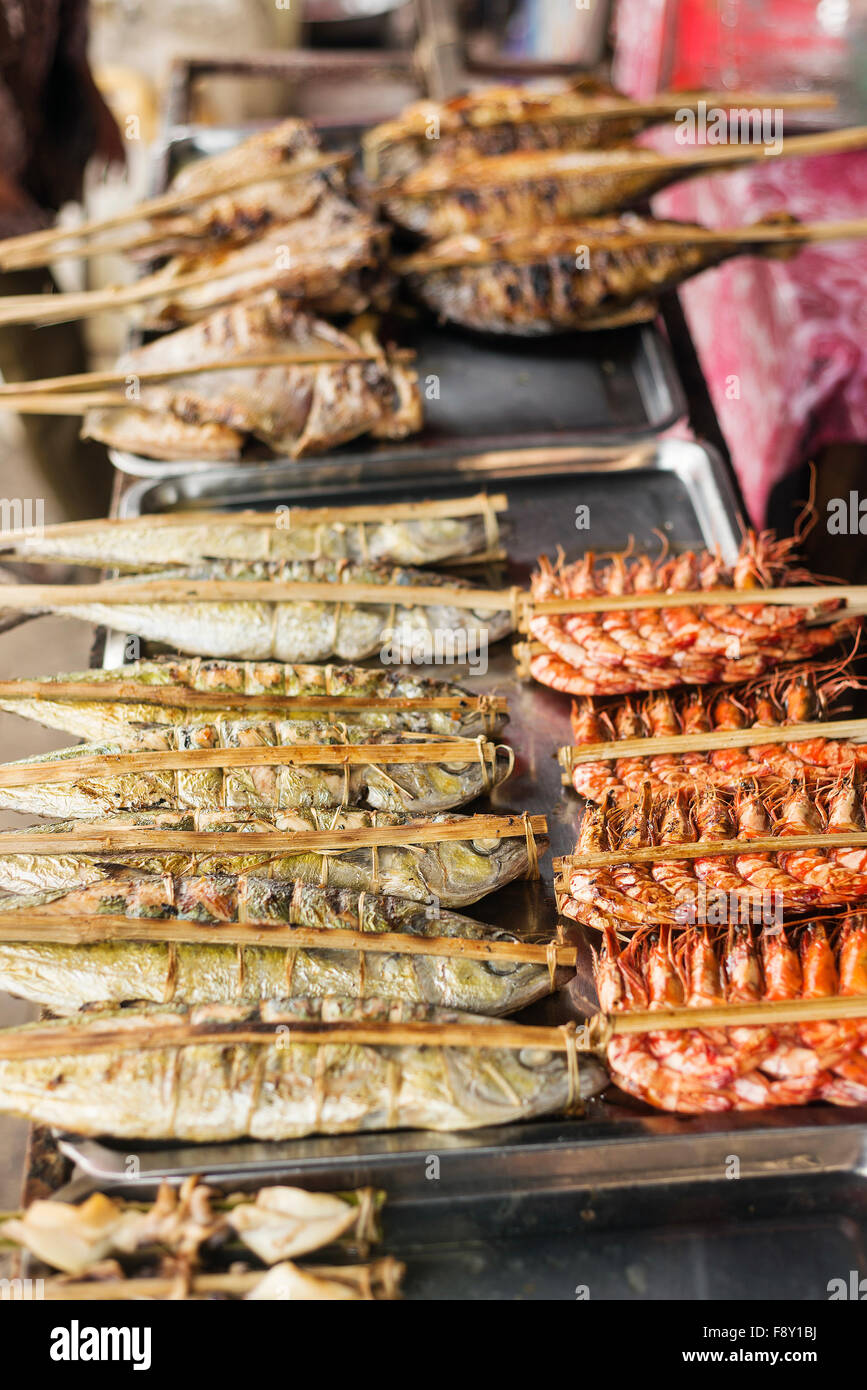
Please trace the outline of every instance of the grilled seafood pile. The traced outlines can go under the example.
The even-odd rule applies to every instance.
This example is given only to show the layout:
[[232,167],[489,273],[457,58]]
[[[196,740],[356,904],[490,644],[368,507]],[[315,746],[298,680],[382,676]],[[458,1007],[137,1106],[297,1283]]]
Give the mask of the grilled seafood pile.
[[[818,679],[809,667],[790,675],[780,674],[742,689],[735,688],[709,691],[656,692],[634,700],[628,698],[603,708],[589,695],[572,702],[572,722],[576,753],[586,745],[613,742],[612,758],[570,766],[570,749],[561,750],[575,790],[589,801],[601,802],[607,797],[624,804],[647,783],[657,797],[706,782],[732,792],[744,778],[788,780],[803,775],[811,785],[836,771],[867,766],[867,745],[843,738],[822,736],[819,730],[809,736],[799,733],[786,743],[762,743],[762,731],[831,718],[840,695],[854,683],[846,678]],[[756,728],[756,741],[748,746],[679,753],[666,752],[616,757],[616,743],[623,740],[696,734]]]
[[771,533],[748,532],[732,566],[708,551],[655,560],[647,554],[631,561],[619,554],[599,563],[591,551],[572,564],[542,558],[530,585],[533,599],[595,599],[603,596],[671,594],[728,588],[756,590],[757,604],[674,607],[530,615],[530,674],[543,684],[576,695],[628,694],[683,686],[750,681],[783,663],[810,658],[855,631],[861,620],[838,613],[841,601],[830,599],[804,606],[761,604],[761,589],[809,583],[812,576],[794,562],[795,539],[776,540]]
[[[251,437],[266,444],[276,453],[299,457],[321,453],[368,432],[375,438],[401,439],[422,428],[422,408],[416,373],[398,359],[389,358],[374,338],[361,343],[322,320],[300,311],[292,300],[273,291],[219,308],[200,322],[160,337],[121,356],[116,368],[130,380],[145,372],[172,372],[165,381],[140,380],[134,400],[118,395],[118,406],[104,405],[86,412],[82,434],[119,448],[157,459],[236,460]],[[183,367],[229,362],[238,365],[183,375]],[[285,358],[271,366],[244,366],[245,358]],[[326,360],[304,362],[319,355]]]
[[134,743],[149,725],[200,725],[250,714],[261,720],[322,717],[342,724],[382,730],[430,732],[454,738],[499,735],[508,719],[504,700],[478,695],[450,682],[394,670],[349,666],[285,665],[278,662],[244,662],[164,657],[125,664],[121,672],[102,668],[33,680],[21,679],[0,682],[0,709],[89,740]]
[[[798,847],[799,837],[865,832],[864,786],[859,773],[843,772],[818,794],[808,790],[802,776],[774,795],[764,794],[755,780],[744,780],[731,798],[707,783],[691,795],[681,791],[655,800],[648,785],[623,807],[589,805],[582,819],[574,857],[561,862],[559,905],[561,913],[601,930],[613,915],[626,930],[652,923],[675,925],[704,920],[728,920],[726,913],[743,914],[743,920],[762,920],[770,904],[791,913],[842,906],[867,898],[867,847]],[[668,856],[587,867],[581,856],[652,848],[668,852]],[[792,847],[759,852],[750,849],[749,842],[772,837]],[[700,845],[708,853],[671,858],[678,846]],[[744,847],[736,852],[714,852],[715,843],[738,840]]]
[[[805,1104],[818,1100],[846,1106],[867,1105],[867,1019],[838,1019],[752,1025],[683,1028],[611,1037],[607,1047],[607,1062],[617,1086],[660,1109],[690,1113],[750,1110]],[[831,997],[867,994],[867,914],[853,913],[836,922],[810,921],[796,928],[765,927],[755,939],[747,926],[731,926],[718,937],[698,927],[677,935],[666,926],[640,931],[623,947],[614,929],[607,927],[594,965],[600,1004],[607,1013]]]
[[[14,929],[15,913],[37,912],[44,939],[0,944],[0,988],[64,1014],[97,1002],[119,1004],[138,1000],[159,1003],[256,1002],[296,993],[311,997],[340,994],[360,998],[380,995],[492,1015],[511,1013],[550,992],[547,965],[495,959],[485,960],[429,954],[399,954],[392,940],[383,951],[268,944],[268,930],[280,926],[339,932],[349,930],[376,936],[391,932],[418,939],[451,937],[480,942],[517,941],[513,935],[436,906],[368,892],[358,893],[263,873],[192,875],[147,874],[114,866],[101,878],[85,887],[0,898],[0,926]],[[116,940],[79,944],[50,940],[59,913],[63,918],[110,914],[148,922],[181,922],[209,926],[237,923],[261,927],[259,946]]]
[[229,1193],[204,1185],[196,1176],[185,1179],[179,1188],[163,1181],[153,1203],[129,1203],[96,1191],[79,1204],[38,1199],[0,1227],[0,1240],[22,1249],[64,1277],[41,1281],[45,1297],[84,1299],[97,1280],[100,1297],[113,1299],[210,1297],[264,1300],[355,1300],[396,1296],[403,1270],[396,1260],[385,1258],[368,1265],[338,1265],[328,1268],[294,1262],[314,1252],[329,1248],[366,1257],[369,1245],[379,1240],[377,1217],[384,1198],[370,1188],[338,1195],[282,1186],[261,1187],[256,1193]]
[[[11,1029],[0,1034],[0,1112],[20,1114],[84,1134],[111,1133],[118,1137],[205,1142],[247,1137],[276,1140],[305,1136],[400,1128],[466,1130],[557,1112],[600,1089],[605,1075],[594,1060],[582,1061],[577,1077],[562,1052],[498,1046],[499,1020],[393,1000],[324,997],[267,1002],[256,1008],[240,1005],[138,1006]],[[481,1024],[491,1043],[481,1046],[443,1046],[433,1031],[425,1045],[381,1042],[322,1041],[314,1045],[304,1041],[305,1025]]]

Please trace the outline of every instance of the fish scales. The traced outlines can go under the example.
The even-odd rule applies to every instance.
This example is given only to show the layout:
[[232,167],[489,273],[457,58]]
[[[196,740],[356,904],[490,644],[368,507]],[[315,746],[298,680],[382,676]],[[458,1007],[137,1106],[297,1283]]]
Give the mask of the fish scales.
[[[279,1141],[309,1135],[417,1128],[445,1131],[463,1130],[561,1112],[573,1098],[566,1055],[533,1048],[520,1051],[496,1046],[497,1020],[429,1006],[385,999],[295,999],[258,1006],[141,1006],[8,1030],[0,1036],[24,1038],[34,1028],[57,1030],[57,1049],[51,1057],[0,1058],[0,1110],[83,1134],[142,1139],[220,1142],[246,1137]],[[482,1023],[492,1031],[490,1047],[463,1047],[338,1043],[313,1044],[293,1041],[292,1025],[304,1021]],[[135,1033],[158,1019],[197,1029],[195,1044],[136,1048]],[[274,1029],[270,1040],[257,1043],[208,1043],[207,1029],[239,1028],[246,1024]],[[580,1060],[579,1089],[584,1097],[602,1088],[607,1078],[597,1062]],[[107,1025],[124,1031],[131,1045],[111,1051],[98,1036]],[[66,1030],[90,1039],[95,1051],[63,1053]]]
[[[474,836],[468,826],[466,839],[407,845],[360,846],[328,852],[292,851],[292,832],[356,830],[380,826],[406,826],[408,834],[418,818],[411,815],[354,809],[337,812],[309,809],[282,813],[234,815],[218,812],[161,812],[114,815],[110,820],[89,822],[91,830],[123,828],[210,832],[214,835],[215,849],[162,851],[143,849],[105,853],[68,852],[44,854],[5,852],[0,831],[0,889],[18,894],[83,886],[103,878],[114,864],[155,874],[240,874],[257,870],[278,878],[300,878],[307,882],[361,891],[371,891],[451,908],[466,906],[533,870],[524,835],[500,839]],[[223,832],[282,832],[286,834],[285,851],[253,849],[247,854],[231,853],[219,848],[219,834]],[[73,834],[80,826],[70,820],[35,826],[35,832]],[[453,812],[426,817],[427,824],[460,825],[465,818]],[[537,836],[537,852],[542,853],[548,843]]]
[[450,762],[375,763],[377,744],[418,746],[417,736],[401,732],[377,731],[298,719],[274,721],[229,721],[189,727],[155,726],[139,734],[130,750],[116,744],[82,744],[6,765],[7,770],[36,766],[54,760],[74,765],[79,758],[113,756],[136,750],[179,751],[318,745],[331,747],[370,746],[371,762],[351,765],[300,764],[121,771],[88,775],[76,782],[54,782],[49,771],[45,781],[21,786],[0,786],[0,807],[42,814],[66,814],[86,819],[112,810],[144,810],[155,808],[234,810],[280,810],[293,807],[339,807],[368,803],[373,809],[436,811],[467,803],[502,782],[511,769],[511,755],[506,747],[468,741],[466,754],[454,760],[454,744],[438,735],[424,735],[425,746],[449,745]]
[[[0,944],[0,989],[60,1012],[70,1012],[87,1004],[137,1001],[198,1003],[282,998],[291,990],[308,995],[388,996],[495,1015],[513,1012],[549,992],[548,966],[505,960],[480,961],[466,958],[322,948],[114,941],[67,945],[47,940]],[[264,875],[160,876],[116,869],[92,885],[68,891],[0,899],[0,915],[27,908],[83,915],[117,914],[149,921],[186,921],[210,925],[239,922],[371,933],[402,933],[412,937],[454,937],[491,941],[517,941],[513,935],[440,908],[388,896],[353,892]]]
[[[247,600],[64,604],[63,613],[169,645],[192,655],[301,663],[325,661],[333,656],[350,663],[378,654],[389,663],[424,663],[443,658],[436,650],[437,643],[449,662],[486,648],[512,631],[512,614],[507,610],[478,612],[448,604],[421,605],[408,598],[407,604],[377,604],[340,600],[340,585],[351,583],[472,589],[472,585],[434,571],[318,560],[312,561],[222,562],[188,569],[164,571],[152,578],[170,579],[299,582],[327,582],[335,584],[334,602],[300,599],[271,602]],[[140,582],[120,579],[119,584]]]
[[[240,718],[242,712],[230,702],[237,697],[274,695],[275,705],[256,707],[256,720],[314,717],[323,711],[282,705],[285,698],[334,696],[335,703],[328,713],[347,724],[368,728],[434,732],[451,737],[473,737],[498,734],[508,717],[457,684],[394,670],[332,665],[289,665],[266,662],[163,658],[135,662],[118,669],[97,669],[43,678],[39,695],[0,694],[0,709],[92,741],[135,741],[143,725],[202,725],[220,718]],[[459,709],[431,709],[347,708],[341,703],[348,695],[387,700],[450,697],[465,702]],[[113,685],[121,682],[132,691],[140,689],[142,699],[106,696],[105,700],[51,694],[51,684]],[[146,696],[168,685],[215,697],[212,705],[150,703]]]

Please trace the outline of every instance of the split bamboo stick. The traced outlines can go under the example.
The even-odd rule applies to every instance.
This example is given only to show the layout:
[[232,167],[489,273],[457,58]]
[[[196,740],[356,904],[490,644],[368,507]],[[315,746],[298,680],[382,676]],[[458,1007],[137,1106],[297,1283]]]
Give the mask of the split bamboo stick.
[[520,602],[520,591],[515,588],[500,590],[442,585],[373,584],[359,581],[331,583],[327,581],[150,579],[144,578],[76,585],[24,584],[0,584],[0,607],[33,609],[73,607],[88,603],[100,604],[212,602],[279,602],[312,601],[340,604],[359,603],[377,606],[446,605],[476,611],[514,611]]
[[339,950],[454,958],[483,961],[498,960],[554,967],[576,965],[577,948],[553,940],[544,944],[446,936],[419,936],[402,932],[367,932],[357,929],[336,929],[300,927],[253,919],[237,922],[202,923],[173,919],[146,919],[115,914],[50,911],[38,909],[0,912],[0,942],[12,943],[77,945],[113,941],[138,942],[148,944],[231,945],[275,948]]
[[[86,220],[74,226],[61,226],[0,240],[0,269],[20,268],[26,264],[43,264],[51,257],[54,249],[70,241],[78,241],[98,233],[215,200],[255,184],[292,181],[318,171],[350,162],[352,155],[345,153],[313,154],[264,171],[260,168],[242,177],[216,183],[207,189],[169,192],[143,201],[108,216]],[[37,253],[42,257],[38,261],[31,258]]]
[[495,745],[481,738],[445,739],[432,743],[424,740],[439,737],[422,734],[407,734],[406,738],[419,739],[418,743],[348,744],[300,744],[292,746],[253,746],[155,750],[147,749],[69,758],[48,759],[32,764],[0,763],[0,788],[21,787],[45,782],[64,783],[106,776],[172,771],[194,772],[209,768],[243,768],[278,766],[354,766],[494,762],[503,745]]
[[132,680],[78,681],[12,679],[0,682],[0,699],[80,701],[105,701],[174,707],[179,705],[207,709],[296,709],[413,711],[422,710],[493,713],[508,712],[508,700],[504,697],[479,695],[433,696],[323,695],[287,694],[264,692],[247,694],[233,691],[211,691],[192,689],[182,685],[139,685]]
[[[655,592],[646,594],[595,595],[587,598],[560,597],[542,600],[526,596],[522,605],[522,621],[538,615],[572,614],[686,607],[792,605],[803,607],[833,601],[867,605],[867,585],[792,586],[743,590],[731,589],[711,589],[704,591]],[[850,611],[846,608],[837,616],[848,616]]]
[[690,842],[674,845],[637,847],[633,849],[578,852],[555,860],[555,868],[562,864],[567,867],[592,868],[621,864],[667,862],[710,856],[755,853],[780,853],[809,848],[859,848],[867,845],[867,830],[840,833],[815,833],[791,835],[764,836],[748,839]]
[[0,831],[0,855],[14,853],[47,854],[99,853],[133,851],[218,853],[223,854],[329,852],[337,854],[362,848],[432,844],[444,842],[515,838],[533,840],[548,833],[545,816],[477,814],[453,821],[422,820],[400,825],[380,825],[334,830],[214,831],[153,829],[139,826],[114,826],[96,829],[82,823],[72,831]]
[[[777,147],[770,145],[727,144],[694,146],[689,154],[662,156],[651,161],[647,156],[650,152],[636,146],[631,158],[620,148],[613,152],[601,150],[588,165],[588,151],[546,152],[547,158],[540,159],[538,177],[553,180],[579,177],[585,168],[596,177],[608,172],[613,178],[626,173],[647,173],[652,180],[659,175],[688,176],[706,169],[734,167],[787,157],[838,153],[864,148],[867,144],[867,127],[853,127],[817,134],[785,137]],[[383,191],[398,191],[401,198],[424,200],[432,195],[453,193],[466,185],[475,189],[498,186],[503,183],[500,162],[495,158],[491,160],[471,160],[463,171],[460,164],[435,169],[425,166],[409,175],[405,181],[389,185]],[[603,158],[609,153],[611,157],[607,169]],[[532,179],[533,173],[525,174],[524,179]],[[460,182],[463,173],[467,184]]]
[[765,1025],[867,1018],[867,994],[610,1013],[599,1012],[580,1028],[573,1023],[557,1026],[519,1024],[509,1021],[458,1023],[287,1020],[275,1011],[273,1019],[239,1019],[236,1024],[193,1020],[205,1007],[190,1011],[191,1015],[130,1015],[122,1026],[115,1019],[95,1017],[84,1034],[79,1024],[57,1027],[37,1025],[0,1032],[0,1059],[6,1060],[210,1045],[272,1045],[277,1035],[305,1045],[424,1046],[521,1049],[528,1048],[567,1053],[604,1053],[612,1036],[708,1027]]
[[[127,531],[180,528],[204,525],[290,530],[324,524],[351,524],[466,517],[508,511],[509,502],[506,493],[489,494],[483,491],[470,496],[417,501],[311,507],[293,505],[282,510],[248,510],[233,512],[214,510],[180,510],[171,512],[64,522],[46,525],[39,533],[47,537],[66,536],[91,532],[94,528]],[[48,382],[59,380],[49,377]]]
[[[187,1276],[134,1277],[111,1280],[64,1280],[50,1279],[42,1281],[39,1297],[47,1301],[86,1302],[130,1301],[145,1299],[168,1299],[187,1286],[189,1290],[185,1297],[206,1298],[222,1294],[243,1296],[253,1290],[267,1274],[266,1268],[254,1271],[238,1271],[216,1274],[192,1273],[186,1286],[183,1281]],[[405,1266],[392,1257],[384,1257],[363,1266],[334,1265],[328,1266],[302,1264],[298,1266],[302,1273],[326,1280],[346,1283],[368,1298],[395,1298]]]
[[[125,388],[131,379],[141,383],[166,381],[172,378],[206,374],[212,372],[259,368],[329,365],[356,362],[410,362],[417,356],[411,348],[376,352],[326,350],[253,354],[249,356],[142,369],[133,364],[123,371],[90,372],[0,384],[0,408],[21,409],[6,403],[26,398],[80,393],[85,401],[92,390],[116,386]],[[106,403],[133,406],[138,403],[124,394],[117,394]],[[163,519],[153,516],[149,518],[151,525]],[[270,513],[272,524],[275,513]]]
[[687,753],[725,748],[758,747],[777,744],[793,744],[819,738],[863,742],[867,737],[867,718],[770,726],[752,726],[741,729],[714,730],[700,733],[630,738],[562,747],[557,756],[566,773],[579,765],[628,757]]

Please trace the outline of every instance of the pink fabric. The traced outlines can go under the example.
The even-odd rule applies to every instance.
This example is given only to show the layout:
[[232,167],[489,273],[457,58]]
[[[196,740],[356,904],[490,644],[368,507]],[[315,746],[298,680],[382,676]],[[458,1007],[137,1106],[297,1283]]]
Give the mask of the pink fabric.
[[[681,291],[685,312],[752,520],[762,525],[772,487],[809,454],[827,443],[867,440],[867,240],[824,243],[808,247],[786,262],[744,256],[694,278]],[[782,160],[683,183],[656,197],[653,207],[658,214],[718,227],[750,223],[783,208],[802,220],[826,221],[862,217],[867,213],[867,151],[836,155]],[[616,13],[615,82],[632,95],[645,96],[658,89],[663,65],[666,0],[619,0]],[[683,151],[661,127],[652,143]]]

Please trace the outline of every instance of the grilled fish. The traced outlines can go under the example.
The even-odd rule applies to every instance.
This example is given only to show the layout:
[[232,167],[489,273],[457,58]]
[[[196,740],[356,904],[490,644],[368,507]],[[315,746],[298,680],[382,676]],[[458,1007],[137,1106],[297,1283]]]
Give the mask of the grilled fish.
[[306,519],[304,508],[256,514],[268,524],[251,525],[233,513],[215,513],[180,524],[177,516],[150,515],[124,523],[102,521],[62,523],[22,537],[15,542],[17,556],[143,571],[151,566],[204,564],[212,560],[344,560],[379,564],[422,565],[477,554],[496,544],[499,538],[495,516],[469,515],[390,518],[384,506],[381,519],[372,521],[341,520],[339,508],[332,523]]
[[[116,369],[137,383],[136,373],[237,359],[238,367],[171,377],[164,382],[141,381],[130,403],[88,411],[82,434],[155,458],[196,457],[196,431],[202,431],[202,458],[237,458],[247,436],[256,437],[277,452],[299,457],[337,446],[365,433],[396,440],[422,428],[422,403],[415,372],[400,360],[388,358],[374,338],[364,344],[298,309],[292,300],[272,291],[259,297],[225,306],[198,323],[159,338],[122,356]],[[267,355],[357,354],[372,349],[367,360],[243,367],[244,358]]]
[[[682,239],[690,224],[663,222],[628,214],[618,217],[593,219],[581,224],[505,232],[485,238],[467,234],[451,237],[407,259],[402,266],[412,292],[441,317],[480,331],[528,335],[596,329],[652,319],[657,312],[657,295],[701,271],[740,253],[790,255],[792,247],[764,246],[759,226],[755,243],[727,241],[722,231],[717,241],[690,243]],[[675,235],[669,244],[661,239],[668,229]],[[706,229],[695,227],[694,231],[706,238]]]
[[318,149],[319,141],[313,126],[305,120],[293,117],[285,120],[264,131],[257,132],[224,152],[191,161],[175,174],[170,185],[172,192],[190,195],[222,191],[228,184],[247,180],[258,175],[266,178],[286,163]]
[[[397,118],[370,129],[362,138],[366,174],[374,182],[402,178],[434,157],[462,160],[472,156],[489,156],[521,150],[593,148],[632,138],[653,121],[654,115],[634,110],[636,104],[610,87],[591,79],[583,79],[562,90],[547,91],[513,86],[491,87],[443,102],[427,99],[408,106]],[[691,104],[687,94],[677,94],[683,107]]]
[[[0,1110],[83,1134],[157,1140],[224,1141],[245,1137],[280,1141],[306,1135],[417,1128],[445,1131],[471,1129],[561,1112],[573,1098],[565,1054],[538,1049],[517,1050],[497,1047],[498,1020],[389,999],[299,998],[260,1005],[142,1006],[17,1027],[0,1033],[0,1041],[19,1044],[22,1055],[0,1058]],[[313,1044],[293,1041],[293,1025],[306,1021],[482,1023],[491,1030],[491,1046]],[[577,1085],[583,1099],[601,1089],[608,1080],[598,1062],[581,1060]],[[262,1042],[208,1042],[209,1035],[244,1028],[262,1033]],[[56,1039],[52,1056],[23,1055],[36,1031]],[[165,1045],[147,1048],[137,1041],[162,1024],[166,1034]],[[85,1039],[90,1051],[63,1051],[66,1038]]]
[[[91,821],[88,828],[96,831],[126,828],[208,832],[213,835],[213,849],[158,851],[145,848],[125,851],[10,852],[3,847],[8,832],[0,832],[0,890],[25,894],[48,890],[67,890],[99,882],[116,865],[161,875],[239,875],[255,871],[280,879],[293,879],[357,891],[370,891],[453,908],[467,906],[533,870],[520,820],[514,837],[498,839],[473,835],[472,819],[453,812],[428,817],[424,822],[449,826],[467,821],[466,839],[445,839],[436,843],[353,847],[330,851],[292,850],[292,832],[360,830],[368,827],[406,825],[408,836],[417,817],[353,809],[338,812],[307,809],[273,814],[231,815],[221,812],[159,812],[113,815],[108,821]],[[286,849],[230,852],[220,847],[220,833],[278,831],[286,834]],[[32,833],[75,835],[82,828],[78,822],[63,821],[33,826]],[[537,836],[536,851],[543,854],[548,842]]]
[[26,768],[60,763],[73,769],[80,759],[112,757],[138,751],[185,752],[208,749],[369,746],[374,759],[378,745],[434,746],[442,742],[449,749],[449,762],[308,763],[145,770],[84,772],[80,780],[62,780],[47,766],[45,781],[0,786],[0,807],[42,814],[90,818],[118,810],[178,809],[275,811],[291,808],[336,808],[366,804],[372,809],[425,814],[460,806],[493,789],[510,775],[514,759],[508,747],[470,740],[456,762],[454,749],[461,746],[438,735],[331,725],[320,721],[294,719],[258,722],[238,720],[191,726],[154,726],[141,732],[127,750],[117,744],[81,744],[3,765],[4,778]]
[[379,995],[496,1015],[515,1011],[550,992],[547,966],[499,959],[485,961],[456,957],[300,947],[138,943],[124,940],[68,945],[51,941],[50,913],[114,914],[147,920],[189,921],[208,925],[241,922],[256,925],[398,933],[413,937],[456,937],[490,941],[516,941],[514,935],[444,910],[404,899],[323,887],[266,875],[177,877],[150,875],[118,869],[88,887],[68,891],[0,899],[0,923],[6,913],[37,909],[49,915],[41,940],[0,945],[0,989],[60,1012],[71,1012],[87,1004],[138,1001],[192,1003],[246,1001],[281,998],[292,992],[308,996],[337,995],[365,998]]
[[374,605],[340,600],[340,587],[347,582],[473,588],[465,581],[422,570],[319,560],[311,562],[219,562],[189,569],[167,571],[153,578],[300,581],[333,582],[336,600],[225,601],[99,603],[86,602],[63,606],[62,613],[138,635],[195,655],[302,663],[328,660],[332,655],[351,663],[380,653],[388,663],[427,663],[437,659],[436,642],[450,663],[467,651],[480,651],[512,631],[512,614],[506,610],[478,612],[449,605]]
[[[45,678],[36,682],[0,681],[0,709],[89,740],[128,743],[136,740],[144,727],[155,725],[199,725],[222,718],[242,717],[244,697],[273,697],[273,703],[256,707],[255,717],[262,720],[325,717],[369,729],[428,731],[451,737],[474,737],[499,734],[509,717],[484,698],[448,681],[425,678],[398,670],[352,666],[289,666],[279,663],[165,658],[135,662],[118,670],[97,669]],[[453,709],[345,707],[346,697],[368,697],[374,700],[450,698],[461,702]],[[286,706],[285,699],[335,697],[324,716],[321,707]],[[187,691],[190,697],[212,697],[207,705],[183,702]],[[62,693],[54,694],[51,687],[59,685]],[[107,690],[100,699],[100,686]]]
[[[363,312],[371,302],[370,287],[387,251],[389,231],[346,200],[333,195],[320,200],[312,214],[270,227],[259,238],[240,247],[211,248],[198,253],[174,257],[151,278],[154,288],[164,287],[164,297],[152,301],[150,316],[162,325],[193,321],[220,305],[273,289],[325,314]],[[185,276],[202,276],[202,285],[183,284]]]

